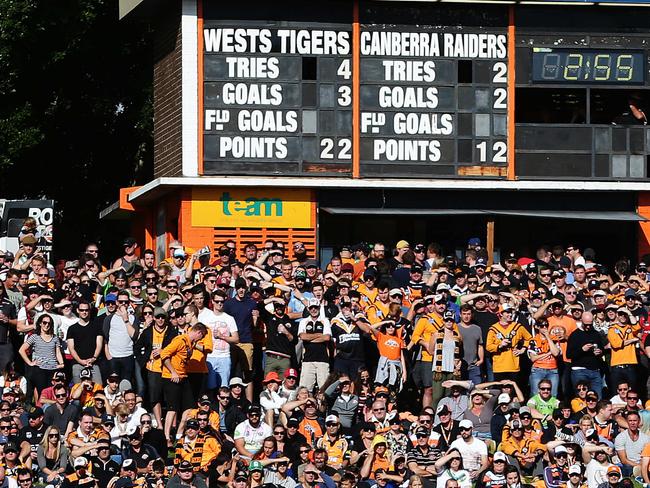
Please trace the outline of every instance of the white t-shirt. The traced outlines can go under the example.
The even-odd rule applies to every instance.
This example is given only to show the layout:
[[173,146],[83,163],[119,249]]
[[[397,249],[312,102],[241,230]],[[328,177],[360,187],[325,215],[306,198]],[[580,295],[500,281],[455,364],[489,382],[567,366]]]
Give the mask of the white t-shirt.
[[214,323],[216,318],[215,312],[206,307],[199,312],[197,317],[198,321],[206,325],[211,331],[214,327]]
[[[115,314],[110,318],[110,325],[108,337],[108,349],[112,358],[121,358],[130,357],[134,355],[133,346],[133,341],[131,337],[128,333],[127,327],[125,323],[119,315]],[[129,321],[132,326],[135,322],[135,317],[129,313]]]
[[456,448],[460,452],[463,462],[463,467],[468,471],[475,471],[479,470],[482,464],[481,456],[487,456],[488,453],[486,444],[481,440],[477,438],[473,438],[472,443],[467,443],[463,438],[457,438],[450,446],[451,449]]
[[206,358],[226,358],[230,357],[230,344],[222,339],[217,339],[214,334],[218,333],[224,336],[231,336],[238,332],[236,323],[233,317],[227,313],[215,314],[213,313],[215,319],[211,329],[213,336],[213,351]]
[[587,482],[588,488],[597,488],[600,484],[608,481],[607,474],[607,469],[613,464],[607,463],[603,465],[594,459],[592,459],[586,466],[585,473],[585,477]]
[[269,425],[262,421],[257,427],[252,427],[248,419],[236,426],[233,437],[235,441],[242,438],[244,439],[244,445],[245,449],[254,454],[255,454],[261,449],[265,438],[271,436],[273,430]]

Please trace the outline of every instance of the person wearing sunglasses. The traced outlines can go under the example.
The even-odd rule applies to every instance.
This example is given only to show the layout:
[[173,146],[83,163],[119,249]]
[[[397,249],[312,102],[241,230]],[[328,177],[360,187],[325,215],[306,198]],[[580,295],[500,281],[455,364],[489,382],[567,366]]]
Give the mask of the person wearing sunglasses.
[[106,359],[109,361],[111,370],[117,373],[121,378],[132,381],[135,367],[134,350],[134,340],[137,336],[136,331],[139,327],[138,321],[130,304],[130,294],[123,290],[118,292],[117,297],[117,309],[106,319],[108,322],[108,332],[106,335],[105,351]]
[[57,426],[51,426],[46,429],[42,439],[37,449],[37,462],[42,474],[42,481],[47,484],[55,484],[60,483],[65,475],[71,455],[70,451],[61,438],[61,433]]
[[100,328],[96,327],[92,321],[92,306],[87,300],[81,300],[77,305],[77,311],[78,319],[69,327],[66,337],[66,343],[70,354],[74,362],[72,366],[72,381],[77,384],[80,380],[80,374],[83,369],[88,368],[92,368],[92,376],[95,383],[101,384],[102,380],[100,371],[97,361],[101,357],[104,341]]
[[62,343],[58,336],[54,333],[54,319],[48,314],[41,314],[36,322],[36,333],[28,336],[19,350],[19,354],[29,367],[29,378],[39,394],[49,385],[53,374],[56,370],[64,368],[64,363]]
[[[136,360],[146,377],[148,401],[152,407],[152,411],[158,425],[163,426],[162,417],[163,387],[162,372],[162,363],[160,357],[160,351],[168,345],[178,334],[177,330],[169,325],[166,311],[160,307],[151,310],[153,325],[144,329],[140,334],[134,347]],[[145,306],[143,310],[144,315],[152,307]]]

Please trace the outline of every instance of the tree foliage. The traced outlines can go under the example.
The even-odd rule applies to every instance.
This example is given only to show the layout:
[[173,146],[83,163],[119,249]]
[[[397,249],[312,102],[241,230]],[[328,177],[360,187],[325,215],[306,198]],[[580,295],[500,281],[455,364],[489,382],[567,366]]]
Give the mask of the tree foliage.
[[152,89],[151,46],[148,28],[144,23],[118,20],[118,0],[0,0],[0,198],[55,198],[60,217],[55,228],[55,249],[67,253],[77,253],[83,240],[96,238],[101,231],[98,220],[98,211],[118,198],[118,188],[142,183],[152,176]]

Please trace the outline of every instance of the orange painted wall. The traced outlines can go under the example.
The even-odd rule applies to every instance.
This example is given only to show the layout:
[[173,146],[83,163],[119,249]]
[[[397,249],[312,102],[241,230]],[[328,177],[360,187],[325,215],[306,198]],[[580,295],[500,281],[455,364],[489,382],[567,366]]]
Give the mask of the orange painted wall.
[[[638,253],[639,257],[650,252],[650,222],[639,222],[638,245]],[[637,199],[637,209],[639,214],[644,217],[650,219],[650,192],[639,192]]]

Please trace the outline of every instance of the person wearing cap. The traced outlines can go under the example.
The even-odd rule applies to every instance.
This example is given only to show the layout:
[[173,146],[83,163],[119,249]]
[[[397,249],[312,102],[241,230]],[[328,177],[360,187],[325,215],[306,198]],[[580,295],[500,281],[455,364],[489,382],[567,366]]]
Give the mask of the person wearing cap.
[[519,467],[525,475],[530,476],[541,471],[541,460],[546,450],[546,446],[533,438],[526,437],[524,434],[525,428],[523,424],[520,420],[512,420],[508,426],[510,435],[503,440],[497,448],[516,460]]
[[549,457],[551,461],[544,469],[543,478],[547,487],[552,488],[560,488],[560,486],[568,481],[568,453],[566,448],[561,444],[554,447],[547,445]]
[[272,435],[273,429],[262,420],[262,409],[260,405],[254,404],[248,407],[247,415],[247,419],[236,426],[233,436],[235,447],[240,455],[251,459],[261,450],[264,439]]
[[82,487],[87,488],[98,488],[97,480],[91,473],[91,465],[89,461],[86,457],[80,456],[75,459],[73,464],[74,468],[74,472],[65,476],[60,486],[64,488]]
[[189,462],[195,473],[206,479],[209,467],[221,451],[221,446],[214,436],[207,436],[200,431],[200,425],[196,419],[190,419],[186,422],[183,434],[177,441],[175,449],[174,460],[174,466],[177,468],[185,461]]
[[106,339],[104,350],[106,358],[110,363],[111,370],[118,373],[122,378],[132,381],[135,367],[134,350],[134,338],[137,338],[136,330],[138,325],[133,309],[129,307],[130,301],[130,296],[127,291],[123,290],[117,293],[117,308],[114,313],[106,317],[103,324],[104,332]]
[[517,376],[520,372],[520,356],[526,352],[527,345],[532,338],[531,334],[518,322],[514,321],[514,309],[506,303],[502,307],[499,317],[499,321],[490,327],[487,334],[486,345],[486,351],[492,355],[493,369],[495,380],[510,379]]
[[464,419],[459,423],[460,437],[451,443],[450,448],[455,448],[461,453],[464,469],[468,470],[472,480],[477,480],[479,473],[486,469],[489,464],[487,446],[483,441],[473,436],[472,433],[474,426],[471,420]]
[[302,340],[304,349],[300,381],[300,386],[305,386],[310,392],[316,384],[320,389],[324,386],[329,374],[329,347],[332,335],[331,326],[329,320],[321,315],[321,303],[315,298],[309,300],[308,309],[309,316],[301,320],[298,326],[297,335]]
[[70,400],[79,402],[79,405],[83,408],[91,407],[94,406],[95,395],[103,390],[102,384],[95,383],[93,380],[93,370],[90,368],[81,369],[80,375],[80,380],[73,385],[70,392]]
[[192,464],[188,461],[183,461],[176,466],[175,473],[169,480],[165,488],[183,488],[187,487],[202,488],[207,488],[207,484],[205,478],[194,471]]
[[334,414],[330,414],[325,419],[326,430],[325,434],[316,441],[316,448],[323,449],[327,452],[328,465],[337,470],[341,469],[347,465],[346,455],[350,447],[347,439],[343,436],[338,415]]
[[477,480],[476,487],[479,488],[507,488],[506,473],[506,468],[508,467],[509,463],[507,456],[502,451],[496,451],[493,456],[492,462],[488,469],[482,473]]
[[357,291],[361,294],[362,298],[361,303],[364,309],[366,308],[376,300],[378,294],[378,290],[376,286],[377,280],[377,272],[375,268],[368,268],[363,272],[362,281],[357,287]]
[[426,313],[420,316],[415,325],[407,350],[411,350],[415,347],[420,346],[420,352],[416,354],[416,359],[412,374],[415,385],[423,391],[423,406],[432,406],[432,383],[433,379],[432,368],[432,356],[428,349],[432,335],[443,326],[442,314],[446,308],[446,304],[436,304],[434,295],[429,295],[424,297],[424,302],[426,306]]
[[160,358],[162,365],[162,372],[164,397],[168,407],[168,411],[165,418],[165,438],[170,439],[171,428],[177,416],[187,409],[191,407],[194,402],[191,386],[189,382],[187,370],[189,361],[197,343],[207,335],[207,327],[203,324],[197,323],[187,328],[184,334],[174,337],[168,345],[160,351]]
[[611,387],[616,388],[619,383],[626,382],[635,389],[637,384],[636,377],[636,371],[638,363],[636,351],[637,345],[640,341],[638,334],[641,329],[636,319],[630,311],[625,307],[618,307],[616,316],[617,320],[611,325],[606,336],[611,347],[610,370]]
[[147,474],[150,470],[150,463],[154,460],[159,458],[160,456],[151,445],[144,443],[142,433],[139,427],[137,427],[128,431],[128,444],[123,443],[120,455],[123,460],[130,459],[136,463],[137,473],[142,474]]
[[415,443],[407,452],[407,466],[412,473],[421,477],[425,486],[433,486],[433,483],[436,478],[434,465],[440,456],[440,450],[430,444],[430,430],[422,425],[415,430],[415,435],[416,439]]
[[500,393],[497,398],[497,406],[493,413],[490,423],[491,438],[497,445],[501,444],[504,427],[507,425],[510,418],[511,404],[512,399],[508,393]]
[[447,380],[461,377],[461,367],[463,355],[463,342],[457,326],[455,322],[455,313],[450,308],[443,313],[443,328],[432,334],[428,346],[428,350],[432,357],[432,370],[433,374],[432,389],[432,404],[437,405],[440,399],[445,394],[442,384]]
[[283,373],[283,378],[278,390],[278,394],[284,398],[288,401],[295,401],[298,389],[299,372],[294,368],[287,368]]
[[163,386],[162,371],[162,363],[160,357],[161,350],[169,345],[178,334],[177,330],[170,326],[167,318],[167,314],[162,308],[156,307],[153,312],[154,317],[153,325],[144,329],[140,334],[134,347],[136,359],[143,373],[146,373],[147,395],[158,426],[164,425],[162,419]]
[[579,381],[589,381],[590,389],[596,392],[599,398],[602,394],[603,384],[601,371],[602,359],[605,348],[605,344],[600,333],[593,329],[593,315],[589,312],[582,313],[581,328],[571,333],[566,344],[566,354],[571,362],[571,379],[574,391]]
[[273,371],[267,373],[263,381],[264,389],[260,394],[259,399],[264,415],[264,421],[269,425],[275,425],[275,419],[279,416],[282,405],[286,403],[287,399],[279,395],[278,391],[281,380],[277,372]]
[[139,262],[139,258],[136,254],[136,250],[138,246],[136,239],[132,237],[127,237],[122,241],[123,247],[123,256],[114,261],[111,267],[112,269],[116,269],[121,268],[126,270]]
[[96,454],[90,458],[92,466],[91,468],[93,476],[97,479],[100,487],[107,486],[110,480],[118,476],[120,471],[120,464],[115,461],[111,456],[111,443],[110,439],[99,439]]
[[[295,353],[295,342],[298,330],[294,321],[286,313],[286,304],[283,298],[277,297],[271,297],[264,301],[265,305],[262,315],[266,328],[265,374],[275,372],[278,376],[283,374],[285,370],[291,367],[291,360]],[[317,307],[317,315],[320,311],[320,307]]]
[[[451,408],[446,404],[439,403],[436,409],[435,415],[436,421],[432,430],[431,431],[430,439],[437,448],[446,451],[450,445],[460,434],[459,427],[459,421],[454,419]],[[419,417],[418,422],[422,423],[423,419]],[[456,386],[451,389],[457,388]]]
[[237,326],[240,342],[233,345],[232,358],[237,368],[242,371],[243,379],[248,382],[248,386],[246,390],[246,396],[249,402],[253,400],[253,386],[252,382],[253,360],[253,339],[252,332],[258,321],[259,317],[258,303],[247,295],[248,285],[245,279],[241,277],[235,280],[235,295],[224,303],[223,311],[234,318]]

